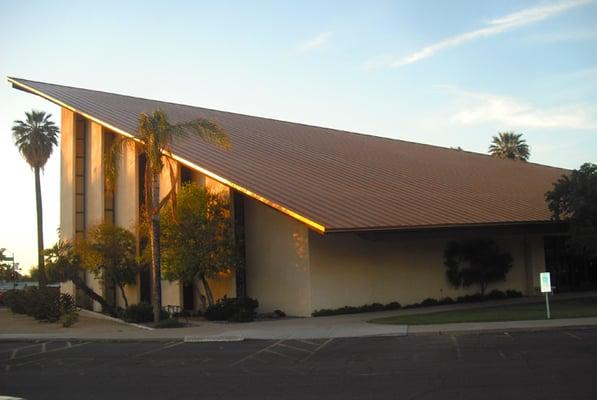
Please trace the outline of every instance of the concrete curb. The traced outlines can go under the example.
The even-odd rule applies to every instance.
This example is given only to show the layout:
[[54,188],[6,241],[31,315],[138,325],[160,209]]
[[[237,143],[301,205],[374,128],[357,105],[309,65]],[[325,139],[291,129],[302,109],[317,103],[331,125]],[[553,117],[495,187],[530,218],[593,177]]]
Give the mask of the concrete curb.
[[153,331],[155,328],[150,327],[142,325],[135,323],[130,323],[117,318],[113,317],[100,313],[92,311],[85,309],[79,309],[79,313],[91,318],[108,320],[114,322],[142,329]]
[[572,328],[593,328],[597,327],[597,317],[589,317],[587,318],[570,318],[564,319],[542,320],[516,321],[507,321],[476,323],[472,322],[466,323],[429,325],[411,325],[407,326],[407,335],[429,335],[462,334],[490,333],[520,331],[537,331]]

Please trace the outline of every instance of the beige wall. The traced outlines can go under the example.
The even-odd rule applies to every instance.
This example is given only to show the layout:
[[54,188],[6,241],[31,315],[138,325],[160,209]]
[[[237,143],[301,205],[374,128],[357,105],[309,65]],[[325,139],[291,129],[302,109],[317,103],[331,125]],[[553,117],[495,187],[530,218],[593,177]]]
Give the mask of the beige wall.
[[539,236],[530,237],[525,256],[525,239],[523,234],[488,234],[488,232],[457,232],[447,232],[407,233],[383,236],[350,234],[333,234],[321,235],[310,231],[311,289],[312,309],[335,308],[347,305],[360,305],[375,302],[386,303],[397,300],[404,305],[421,301],[428,297],[437,299],[448,296],[455,298],[462,295],[475,293],[479,290],[477,286],[455,289],[450,285],[445,276],[446,267],[443,263],[443,252],[450,240],[470,238],[480,235],[493,238],[501,249],[509,251],[514,260],[513,267],[508,274],[506,281],[490,284],[487,290],[498,289],[502,290],[513,289],[526,293],[528,289],[527,277],[543,268],[543,250],[540,244]]
[[60,166],[61,170],[60,181],[61,190],[60,207],[60,237],[67,240],[74,238],[75,234],[75,137],[75,114],[67,109],[62,108],[61,113],[60,152]]
[[85,200],[86,204],[85,208],[86,228],[88,229],[104,222],[104,138],[102,126],[94,122],[88,121],[88,133],[86,142],[85,157],[86,166],[85,193]]
[[260,304],[259,312],[270,312],[276,309],[280,309],[289,315],[300,316],[310,315],[311,309],[311,298],[309,260],[309,234],[306,226],[254,200],[246,198],[245,204],[246,279],[248,296],[257,298]]
[[134,143],[128,141],[124,142],[119,160],[117,161],[118,175],[115,186],[115,223],[120,226],[130,230],[136,232],[139,213],[139,207],[138,198],[139,200],[138,162],[137,151]]

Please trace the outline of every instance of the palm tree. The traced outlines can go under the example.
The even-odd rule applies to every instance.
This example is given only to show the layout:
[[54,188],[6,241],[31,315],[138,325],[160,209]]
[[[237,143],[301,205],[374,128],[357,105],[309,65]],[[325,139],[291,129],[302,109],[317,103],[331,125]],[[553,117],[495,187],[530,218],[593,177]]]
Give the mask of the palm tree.
[[[159,322],[161,307],[161,281],[160,240],[160,225],[159,212],[169,198],[175,205],[175,181],[171,153],[171,145],[176,138],[184,137],[191,133],[207,141],[224,147],[228,147],[228,134],[217,124],[205,119],[197,119],[187,122],[171,124],[166,113],[158,109],[149,114],[145,113],[140,114],[138,124],[138,137],[133,139],[120,136],[115,140],[107,153],[105,163],[106,168],[105,172],[109,185],[113,186],[119,173],[116,164],[117,158],[121,151],[123,142],[134,141],[140,145],[140,150],[146,155],[146,165],[144,173],[145,185],[145,223],[149,228],[149,233],[151,252],[152,290],[152,302],[155,322]],[[173,183],[169,193],[160,202],[159,177],[166,163]]]
[[504,159],[510,159],[515,160],[528,161],[530,154],[530,150],[525,139],[521,139],[523,134],[516,134],[513,132],[500,132],[497,136],[493,136],[491,145],[489,147],[489,152],[492,156]]
[[37,214],[38,261],[38,279],[40,287],[44,287],[47,282],[44,265],[43,222],[42,202],[40,180],[40,174],[53,151],[54,146],[58,145],[58,137],[59,129],[50,119],[52,114],[47,114],[42,111],[33,111],[26,113],[26,121],[15,120],[12,129],[15,144],[23,157],[34,171],[35,177],[36,204]]

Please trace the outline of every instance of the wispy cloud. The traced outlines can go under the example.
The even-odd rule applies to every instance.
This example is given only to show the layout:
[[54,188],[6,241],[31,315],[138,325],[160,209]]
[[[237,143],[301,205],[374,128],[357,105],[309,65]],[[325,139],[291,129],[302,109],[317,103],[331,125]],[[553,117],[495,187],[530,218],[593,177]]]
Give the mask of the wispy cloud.
[[550,107],[540,107],[511,96],[502,96],[488,93],[472,92],[449,86],[441,87],[455,95],[460,101],[460,105],[451,118],[452,123],[463,125],[472,125],[488,123],[499,124],[503,129],[542,128],[555,128],[593,130],[597,129],[597,106],[578,104]]
[[485,23],[485,27],[472,31],[446,38],[426,47],[407,56],[394,61],[389,65],[395,68],[414,63],[423,59],[428,58],[445,49],[457,46],[478,39],[486,37],[494,36],[509,30],[527,25],[547,19],[570,9],[591,3],[594,0],[566,0],[555,3],[528,8],[500,17],[490,20]]
[[310,52],[321,48],[328,44],[332,36],[332,32],[322,32],[316,36],[309,39],[300,44],[297,49],[299,52],[304,53]]
[[544,33],[540,34],[530,35],[526,38],[529,42],[538,43],[555,43],[559,42],[582,41],[592,41],[597,40],[597,31],[566,31],[562,32],[552,32]]

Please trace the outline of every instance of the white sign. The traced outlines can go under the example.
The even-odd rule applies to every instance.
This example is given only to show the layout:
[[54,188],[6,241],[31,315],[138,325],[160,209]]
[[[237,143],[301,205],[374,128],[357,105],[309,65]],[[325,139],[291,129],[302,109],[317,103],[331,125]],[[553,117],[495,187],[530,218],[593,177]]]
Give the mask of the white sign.
[[540,278],[541,292],[543,293],[547,293],[551,292],[551,288],[550,273],[548,272],[544,272],[540,273]]

